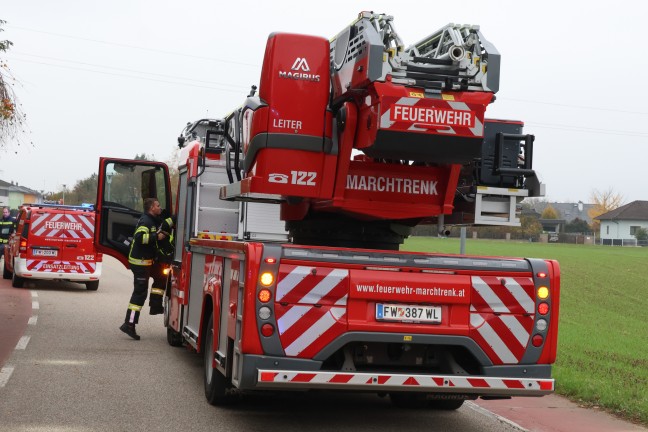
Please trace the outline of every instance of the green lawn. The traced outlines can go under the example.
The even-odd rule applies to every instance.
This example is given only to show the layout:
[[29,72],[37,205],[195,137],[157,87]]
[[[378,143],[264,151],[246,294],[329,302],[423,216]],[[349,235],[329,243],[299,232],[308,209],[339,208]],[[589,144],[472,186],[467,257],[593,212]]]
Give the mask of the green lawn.
[[[557,259],[561,267],[561,301],[558,354],[554,370],[557,392],[577,402],[600,406],[623,417],[648,425],[648,248],[571,245],[497,241],[467,239],[466,253],[470,255],[527,257]],[[407,240],[402,250],[459,253],[459,240],[415,237]]]

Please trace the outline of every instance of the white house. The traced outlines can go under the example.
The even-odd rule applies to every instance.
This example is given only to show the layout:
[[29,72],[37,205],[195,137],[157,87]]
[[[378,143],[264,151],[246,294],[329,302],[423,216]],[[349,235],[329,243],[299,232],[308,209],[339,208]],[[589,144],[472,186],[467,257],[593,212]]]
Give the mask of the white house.
[[616,245],[629,244],[636,244],[635,234],[637,229],[641,228],[648,229],[648,201],[635,201],[594,218],[600,221],[600,237],[603,244],[612,244]]

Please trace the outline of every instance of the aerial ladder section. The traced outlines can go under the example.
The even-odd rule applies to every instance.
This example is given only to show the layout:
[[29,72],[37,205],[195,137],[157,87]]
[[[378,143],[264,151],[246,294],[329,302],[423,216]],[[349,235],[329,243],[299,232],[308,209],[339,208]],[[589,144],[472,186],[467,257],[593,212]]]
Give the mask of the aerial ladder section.
[[275,33],[268,38],[258,93],[255,86],[242,106],[223,119],[219,133],[230,171],[230,184],[221,187],[221,199],[281,203],[281,215],[295,243],[339,246],[363,244],[367,247],[396,248],[418,223],[496,225],[519,226],[518,209],[520,201],[529,196],[542,196],[545,190],[532,167],[534,135],[524,134],[522,121],[485,119],[485,111],[499,89],[500,54],[483,36],[478,26],[448,24],[417,43],[406,48],[395,29],[392,16],[365,12],[331,40],[315,36]]

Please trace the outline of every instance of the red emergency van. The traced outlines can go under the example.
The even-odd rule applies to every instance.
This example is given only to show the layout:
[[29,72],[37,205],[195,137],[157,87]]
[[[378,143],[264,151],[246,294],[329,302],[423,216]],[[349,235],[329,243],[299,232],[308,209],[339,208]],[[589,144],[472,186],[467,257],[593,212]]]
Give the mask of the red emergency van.
[[98,290],[102,267],[102,253],[97,253],[93,244],[95,213],[92,207],[71,206],[50,204],[29,204],[22,207],[17,218],[17,226],[5,250],[4,258],[3,278],[12,280],[13,287],[22,287],[25,281],[29,279],[70,281],[84,283],[87,289],[93,291]]

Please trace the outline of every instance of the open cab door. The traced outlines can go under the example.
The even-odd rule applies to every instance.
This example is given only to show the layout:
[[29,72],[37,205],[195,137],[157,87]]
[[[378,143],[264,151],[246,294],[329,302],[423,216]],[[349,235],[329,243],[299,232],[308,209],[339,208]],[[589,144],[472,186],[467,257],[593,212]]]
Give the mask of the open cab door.
[[150,197],[157,198],[161,207],[171,214],[172,208],[169,171],[167,165],[163,163],[141,160],[132,160],[108,158],[100,158],[98,181],[94,243],[97,251],[115,257],[128,268],[128,257],[130,246],[136,225],[143,212],[143,203],[145,199]]

